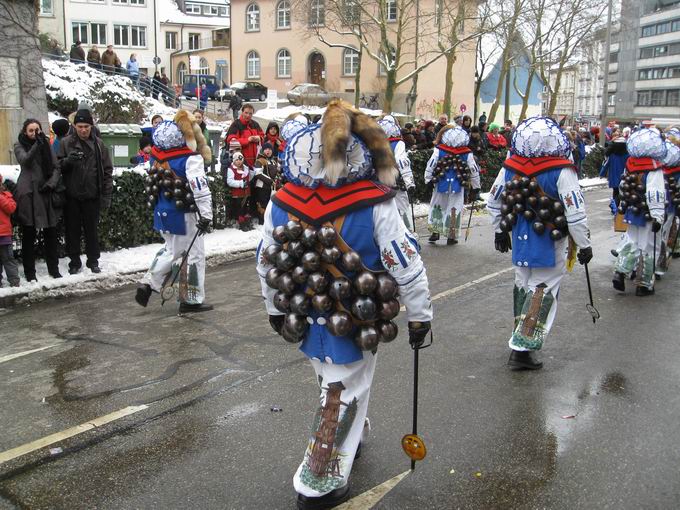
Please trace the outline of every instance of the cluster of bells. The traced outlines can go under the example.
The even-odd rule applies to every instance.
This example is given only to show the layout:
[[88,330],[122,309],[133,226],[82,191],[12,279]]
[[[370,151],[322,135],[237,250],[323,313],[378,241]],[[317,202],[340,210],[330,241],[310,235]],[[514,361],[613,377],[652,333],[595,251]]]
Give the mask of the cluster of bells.
[[666,177],[667,187],[669,191],[668,197],[669,205],[673,205],[675,209],[675,214],[680,216],[680,184],[674,175],[670,175]]
[[[321,314],[331,314],[325,317],[325,326],[332,335],[340,337],[348,336],[354,332],[354,342],[363,351],[374,351],[380,342],[386,343],[395,339],[398,333],[397,325],[392,321],[399,313],[400,306],[397,296],[398,290],[396,281],[384,271],[378,273],[365,270],[359,254],[354,251],[342,252],[336,244],[338,236],[334,228],[329,226],[304,228],[299,222],[291,220],[286,225],[278,226],[273,230],[273,237],[277,243],[269,246],[263,251],[263,259],[273,266],[266,275],[266,285],[278,291],[274,297],[274,306],[285,315],[282,337],[289,342],[294,343],[301,341],[309,327],[307,316],[313,310]],[[338,265],[354,277],[350,279],[344,276],[335,277],[325,269]]]
[[500,227],[503,232],[510,232],[520,216],[532,223],[532,228],[539,235],[543,235],[548,229],[551,240],[557,241],[565,237],[568,232],[568,225],[563,204],[559,200],[555,200],[544,194],[538,182],[526,176],[522,176],[506,182],[504,190],[501,194],[501,213],[503,217],[500,222]]
[[169,200],[174,200],[177,209],[192,212],[196,212],[197,210],[190,184],[186,181],[177,177],[171,169],[164,169],[154,166],[150,169],[145,181],[145,191],[147,195],[147,204],[150,209],[154,208],[160,194]]
[[636,175],[631,174],[627,174],[622,177],[622,181],[620,185],[621,195],[621,200],[619,204],[619,209],[623,214],[629,209],[633,215],[638,215],[643,214],[647,222],[652,220],[646,200],[646,186],[640,181]]
[[446,172],[449,168],[454,167],[458,181],[459,181],[462,187],[467,187],[470,181],[471,175],[468,166],[462,162],[459,156],[455,155],[447,155],[439,159],[439,160],[433,174],[432,182],[436,184]]

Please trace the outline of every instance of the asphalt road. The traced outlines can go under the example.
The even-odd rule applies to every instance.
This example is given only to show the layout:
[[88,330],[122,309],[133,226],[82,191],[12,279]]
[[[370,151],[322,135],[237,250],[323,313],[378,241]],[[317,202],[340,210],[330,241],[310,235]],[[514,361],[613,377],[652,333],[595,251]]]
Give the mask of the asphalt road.
[[[209,270],[207,294],[216,311],[191,317],[178,317],[170,302],[161,308],[157,298],[144,310],[133,302],[134,287],[74,299],[53,301],[13,310],[1,317],[0,350],[0,452],[5,452],[63,431],[73,434],[0,464],[0,508],[294,509],[292,476],[302,457],[317,400],[314,372],[297,350],[269,330],[252,260]],[[421,354],[421,391],[419,428],[430,454],[374,508],[559,509],[667,509],[680,507],[680,426],[680,359],[678,303],[679,262],[658,285],[656,296],[643,299],[611,290],[611,249],[616,243],[607,206],[607,190],[586,193],[595,248],[591,272],[601,320],[594,326],[584,306],[587,294],[581,265],[563,281],[557,320],[543,351],[544,369],[537,372],[510,372],[506,366],[511,319],[512,276],[510,256],[495,253],[488,216],[475,217],[469,241],[453,247],[424,245],[423,252],[435,302],[435,345]],[[369,410],[374,431],[352,473],[353,497],[408,469],[410,463],[401,450],[400,439],[411,427],[411,353],[404,333],[393,344],[381,347]],[[71,428],[121,410],[129,414],[87,430]],[[6,356],[40,348],[45,349],[8,360]]]

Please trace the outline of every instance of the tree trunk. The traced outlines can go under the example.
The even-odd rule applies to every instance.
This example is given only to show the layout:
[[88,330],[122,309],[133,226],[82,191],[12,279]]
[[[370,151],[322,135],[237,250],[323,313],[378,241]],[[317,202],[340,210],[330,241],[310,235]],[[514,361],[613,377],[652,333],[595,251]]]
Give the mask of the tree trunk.
[[555,82],[551,95],[547,115],[549,116],[553,116],[556,108],[558,96],[561,84],[561,78],[563,70],[563,64],[561,63],[557,71]]
[[526,117],[527,109],[528,111],[529,102],[531,91],[532,82],[535,75],[535,70],[530,70],[527,83],[522,99],[522,106],[518,123],[523,121]]
[[500,106],[502,99],[502,94],[506,75],[509,71],[509,61],[505,50],[502,57],[503,61],[498,80],[497,89],[495,98],[488,115],[487,122],[489,124],[493,122]]
[[355,85],[354,102],[354,106],[359,109],[360,103],[360,95],[361,93],[360,86],[362,63],[363,50],[360,45],[358,52],[359,52],[358,59],[358,66],[356,72],[354,81]]
[[456,60],[455,49],[446,55],[446,63],[445,86],[443,112],[447,114],[447,116],[451,117],[452,111],[451,113],[452,102],[451,98],[453,85],[453,75],[452,77],[453,66]]
[[385,95],[382,108],[384,113],[388,114],[391,113],[395,90],[396,88],[396,70],[390,68],[387,72],[385,88]]

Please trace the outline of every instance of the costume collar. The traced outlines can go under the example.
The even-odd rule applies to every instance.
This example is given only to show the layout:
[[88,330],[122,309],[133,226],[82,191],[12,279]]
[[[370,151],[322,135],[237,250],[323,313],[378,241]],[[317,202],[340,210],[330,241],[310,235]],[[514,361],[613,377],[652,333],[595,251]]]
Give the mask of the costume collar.
[[559,157],[547,156],[528,158],[514,154],[503,163],[504,167],[512,171],[528,177],[532,177],[550,170],[561,168],[570,168],[576,172],[576,169],[573,163],[567,159]]
[[663,171],[664,175],[671,175],[676,173],[680,173],[680,164],[679,166],[671,167],[664,167]]
[[437,145],[438,149],[454,154],[460,155],[472,152],[470,148],[466,146],[462,147],[452,147],[442,144]]
[[151,153],[152,157],[159,162],[163,162],[185,156],[197,155],[198,153],[186,146],[178,148],[174,148],[166,150],[162,150],[154,146]]
[[646,157],[629,157],[626,162],[626,168],[629,173],[633,173],[650,171],[660,169],[664,168],[663,167],[662,163],[652,158]]
[[388,140],[390,142],[395,142],[402,141],[402,137],[401,136],[399,137],[389,137]]

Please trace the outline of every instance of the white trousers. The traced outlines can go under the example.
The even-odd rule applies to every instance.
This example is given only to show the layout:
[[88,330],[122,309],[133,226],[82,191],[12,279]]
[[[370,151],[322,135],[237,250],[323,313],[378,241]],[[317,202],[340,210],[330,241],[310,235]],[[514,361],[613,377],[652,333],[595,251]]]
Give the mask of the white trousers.
[[564,239],[555,243],[555,266],[543,268],[515,267],[514,309],[515,321],[515,328],[509,342],[510,349],[520,351],[540,350],[546,338],[550,331],[557,312],[557,299],[561,281],[566,272],[566,260],[568,240]]
[[187,233],[183,235],[168,234],[164,233],[161,234],[165,241],[165,246],[158,251],[149,269],[140,283],[149,284],[154,291],[160,292],[165,284],[169,285],[176,272],[180,272],[175,284],[178,288],[176,294],[179,302],[190,304],[202,304],[205,297],[204,283],[205,279],[205,259],[204,240],[202,236],[197,237],[189,253],[186,264],[180,268],[181,261],[197,230],[196,225],[195,215],[185,215]]
[[428,218],[428,228],[430,232],[446,235],[449,238],[454,239],[458,237],[458,230],[460,227],[461,216],[464,205],[464,192],[462,191],[455,193],[442,193],[434,190],[430,204],[430,210]]
[[412,232],[414,231],[414,227],[412,224],[412,212],[411,205],[409,201],[407,191],[397,191],[395,198],[395,202],[400,215],[403,220],[406,227]]
[[361,440],[367,413],[369,396],[376,363],[376,355],[364,351],[362,360],[347,364],[337,364],[322,363],[316,360],[310,360],[320,383],[320,406],[314,418],[311,436],[303,460],[294,476],[293,483],[297,493],[310,497],[319,497],[347,484],[358,445]]
[[[660,232],[656,234],[656,254],[654,248],[654,234],[652,231],[652,221],[643,226],[629,225],[626,238],[626,242],[619,250],[619,255],[614,267],[615,271],[624,274],[627,278],[635,269],[638,273],[638,278],[640,278],[640,285],[652,289],[654,288],[653,266],[662,241]],[[642,258],[642,267],[639,267]]]

